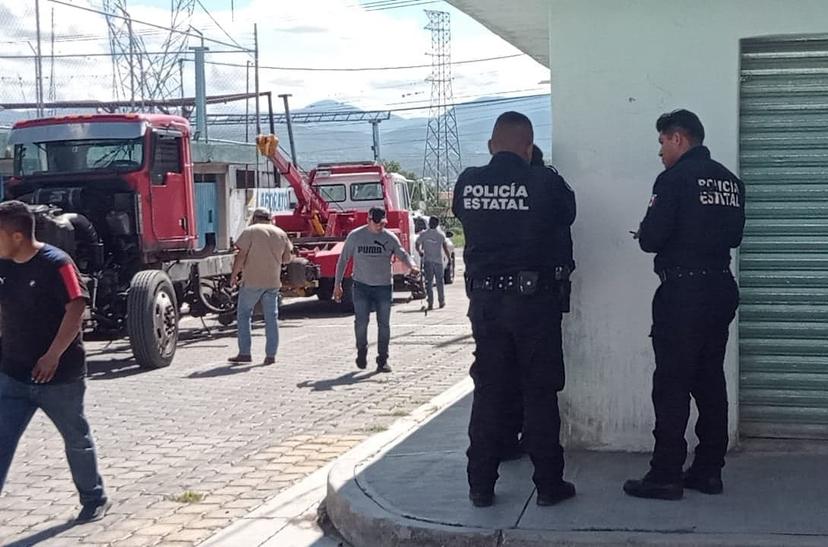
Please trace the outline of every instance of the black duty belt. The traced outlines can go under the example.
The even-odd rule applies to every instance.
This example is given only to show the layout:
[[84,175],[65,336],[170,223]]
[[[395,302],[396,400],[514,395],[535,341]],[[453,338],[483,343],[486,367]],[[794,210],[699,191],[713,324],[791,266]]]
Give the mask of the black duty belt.
[[733,275],[732,274],[729,268],[701,268],[693,269],[677,267],[672,267],[656,272],[662,282],[672,279],[694,278],[706,276]]
[[567,281],[571,272],[569,268],[561,267],[555,269],[553,273],[542,275],[537,272],[527,271],[515,273],[492,275],[467,279],[469,289],[476,291],[492,291],[522,294],[532,294],[536,292],[556,290],[560,282]]

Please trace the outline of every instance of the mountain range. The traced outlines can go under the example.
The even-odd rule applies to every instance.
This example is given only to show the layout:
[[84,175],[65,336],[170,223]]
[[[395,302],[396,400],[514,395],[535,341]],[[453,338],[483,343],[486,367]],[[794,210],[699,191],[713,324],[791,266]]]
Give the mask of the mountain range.
[[[507,110],[515,110],[526,114],[535,126],[535,140],[548,158],[551,145],[551,100],[547,94],[510,98],[498,97],[483,97],[456,105],[454,111],[456,117],[462,167],[480,165],[489,161],[487,144],[493,124],[498,115]],[[308,170],[320,162],[373,160],[372,141],[372,125],[368,122],[297,124],[293,127],[299,165]],[[428,119],[426,115],[403,117],[393,112],[390,118],[379,123],[381,159],[398,161],[403,170],[422,176]],[[341,111],[356,112],[361,110],[350,104],[329,100],[316,102],[295,112],[328,112]],[[242,126],[218,126],[210,128],[210,138],[244,141],[246,129]],[[23,112],[1,111],[0,123],[9,125],[18,119],[32,117]],[[286,126],[276,125],[276,131],[284,148],[289,147]],[[427,114],[428,109],[399,111],[407,114],[413,112]]]

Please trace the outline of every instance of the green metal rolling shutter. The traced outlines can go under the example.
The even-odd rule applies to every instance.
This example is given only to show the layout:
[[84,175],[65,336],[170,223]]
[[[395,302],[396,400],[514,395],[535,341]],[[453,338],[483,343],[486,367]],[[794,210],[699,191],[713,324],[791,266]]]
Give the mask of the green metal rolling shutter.
[[828,37],[795,39],[760,39],[743,41],[741,64],[740,173],[747,186],[747,225],[740,255],[741,306],[740,311],[740,429],[744,436],[786,438],[828,438]]

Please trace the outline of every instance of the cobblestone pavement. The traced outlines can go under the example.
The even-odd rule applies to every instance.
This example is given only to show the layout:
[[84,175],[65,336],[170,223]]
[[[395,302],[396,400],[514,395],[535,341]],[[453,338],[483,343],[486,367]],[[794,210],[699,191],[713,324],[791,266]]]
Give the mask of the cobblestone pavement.
[[[141,371],[132,361],[125,341],[90,343],[87,413],[97,442],[102,474],[114,505],[106,520],[73,528],[68,522],[78,511],[78,502],[65,459],[62,441],[51,423],[39,412],[21,440],[0,503],[0,543],[7,545],[34,545],[53,546],[91,544],[123,546],[194,545],[409,412],[464,378],[471,360],[471,341],[462,282],[447,287],[448,307],[424,315],[419,301],[394,303],[392,319],[391,375],[358,370],[353,364],[353,319],[314,299],[286,303],[280,322],[281,345],[276,365],[229,365],[223,360],[235,351],[234,331],[208,322],[213,336],[200,332],[200,321],[185,319],[184,338],[172,366],[156,371]],[[263,357],[263,330],[254,330],[254,359]],[[375,340],[375,324],[372,320],[371,340]]]

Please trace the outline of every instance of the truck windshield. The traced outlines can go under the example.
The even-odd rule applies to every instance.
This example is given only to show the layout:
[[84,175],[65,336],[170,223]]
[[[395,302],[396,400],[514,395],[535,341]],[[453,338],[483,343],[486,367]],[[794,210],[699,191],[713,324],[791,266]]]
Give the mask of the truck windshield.
[[117,139],[107,138],[40,142],[30,142],[16,143],[14,147],[14,171],[16,176],[69,173],[102,170],[131,171],[140,169],[143,163],[143,137]]

